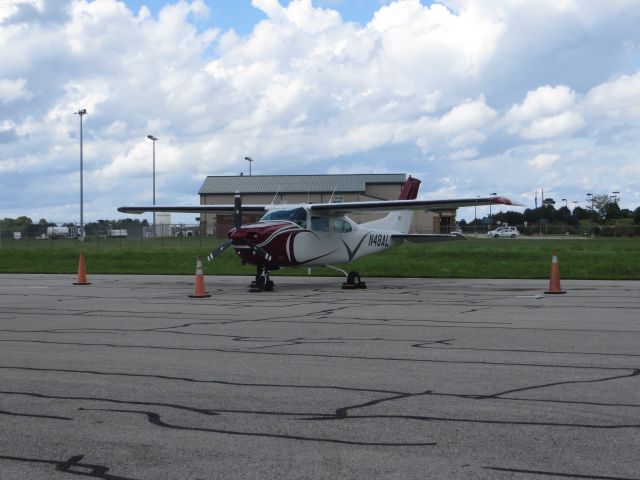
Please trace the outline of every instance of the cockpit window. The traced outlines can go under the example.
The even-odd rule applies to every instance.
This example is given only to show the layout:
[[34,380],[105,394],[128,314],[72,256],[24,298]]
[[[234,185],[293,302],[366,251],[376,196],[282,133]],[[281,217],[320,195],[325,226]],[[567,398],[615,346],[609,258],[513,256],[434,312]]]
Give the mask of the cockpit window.
[[273,220],[286,220],[291,221],[295,223],[304,228],[306,228],[306,221],[307,213],[305,209],[301,207],[289,210],[274,210],[269,212],[262,217],[262,221]]

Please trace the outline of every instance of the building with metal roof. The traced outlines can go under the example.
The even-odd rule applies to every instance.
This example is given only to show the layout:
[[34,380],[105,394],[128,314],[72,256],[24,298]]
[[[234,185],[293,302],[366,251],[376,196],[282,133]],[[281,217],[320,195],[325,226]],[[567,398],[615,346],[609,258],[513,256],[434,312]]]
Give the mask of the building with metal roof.
[[[393,173],[391,174],[339,174],[317,175],[248,175],[226,176],[207,176],[199,191],[200,204],[232,204],[236,191],[242,195],[243,204],[286,204],[381,200],[390,200],[397,199],[407,178],[407,174]],[[412,231],[429,232],[449,231],[455,222],[455,211],[450,212],[415,212]],[[233,224],[233,219],[227,215],[206,214],[200,219],[202,228],[207,234],[224,237]],[[379,214],[352,216],[355,221],[362,222],[378,218]],[[246,214],[245,222],[258,220]]]
[[322,193],[357,194],[366,195],[367,189],[374,185],[403,185],[407,178],[406,174],[335,174],[331,175],[271,175],[249,176],[242,175],[236,176],[208,176],[199,191],[199,195],[219,195],[232,194],[237,191],[244,195],[272,194],[279,192],[285,194],[315,194]]

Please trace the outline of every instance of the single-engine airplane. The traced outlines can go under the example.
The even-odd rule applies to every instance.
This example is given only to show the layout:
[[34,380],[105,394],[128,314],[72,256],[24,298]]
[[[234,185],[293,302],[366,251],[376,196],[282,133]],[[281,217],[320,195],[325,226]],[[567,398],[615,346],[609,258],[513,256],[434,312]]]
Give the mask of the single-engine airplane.
[[[333,265],[348,263],[361,257],[380,252],[405,241],[425,242],[466,239],[461,233],[439,234],[408,234],[415,210],[431,210],[435,211],[460,207],[501,204],[506,205],[519,205],[502,196],[440,200],[416,200],[421,181],[410,176],[404,185],[398,200],[307,204],[288,204],[242,205],[240,193],[236,193],[234,205],[160,206],[124,206],[117,209],[123,213],[165,212],[233,214],[235,225],[228,233],[228,239],[209,255],[207,259],[212,260],[232,245],[243,263],[257,265],[255,280],[251,284],[252,291],[273,291],[274,284],[269,275],[271,271],[286,267],[299,266],[325,266],[341,272],[347,277],[342,288],[367,288],[357,271],[348,272]],[[346,215],[371,212],[390,212],[381,219],[358,224]],[[258,223],[242,224],[242,212],[264,213]]]

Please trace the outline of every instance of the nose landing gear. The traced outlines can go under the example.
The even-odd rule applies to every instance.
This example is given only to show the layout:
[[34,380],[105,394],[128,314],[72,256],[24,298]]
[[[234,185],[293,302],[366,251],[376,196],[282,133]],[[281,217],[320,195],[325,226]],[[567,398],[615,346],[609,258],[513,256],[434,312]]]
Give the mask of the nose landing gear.
[[274,291],[274,282],[270,280],[269,271],[266,267],[258,266],[256,275],[255,280],[251,282],[250,287],[250,292]]

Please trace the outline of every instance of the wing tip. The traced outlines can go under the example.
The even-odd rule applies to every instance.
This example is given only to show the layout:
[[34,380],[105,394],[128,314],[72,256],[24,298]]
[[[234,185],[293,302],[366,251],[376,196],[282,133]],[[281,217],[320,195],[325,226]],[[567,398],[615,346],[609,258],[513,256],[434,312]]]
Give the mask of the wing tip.
[[491,197],[493,201],[493,203],[520,207],[525,206],[525,205],[515,202],[506,197],[498,196],[493,196],[495,197]]

